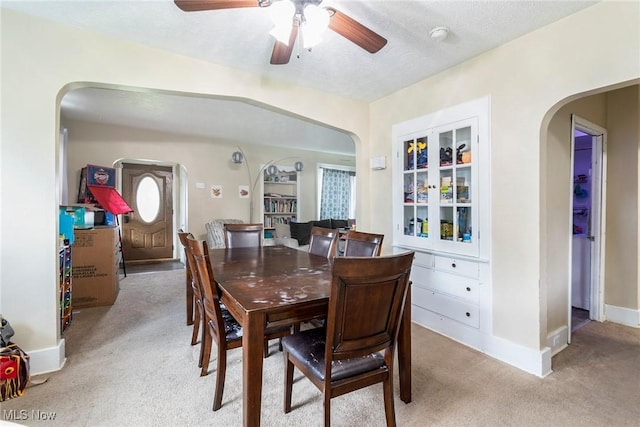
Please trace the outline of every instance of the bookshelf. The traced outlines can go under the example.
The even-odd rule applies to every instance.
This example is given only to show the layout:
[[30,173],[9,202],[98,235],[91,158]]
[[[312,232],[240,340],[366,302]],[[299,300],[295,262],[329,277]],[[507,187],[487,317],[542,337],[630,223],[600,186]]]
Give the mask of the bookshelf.
[[275,237],[275,230],[276,224],[288,224],[292,221],[297,221],[299,214],[299,173],[292,167],[277,166],[277,173],[270,175],[267,170],[263,171],[262,190],[262,216],[264,227],[265,238],[271,238]]

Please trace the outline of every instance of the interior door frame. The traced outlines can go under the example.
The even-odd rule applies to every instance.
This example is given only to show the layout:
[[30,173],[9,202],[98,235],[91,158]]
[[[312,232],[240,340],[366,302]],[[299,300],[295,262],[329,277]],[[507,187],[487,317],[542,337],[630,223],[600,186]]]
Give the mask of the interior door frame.
[[[180,241],[177,234],[179,229],[188,230],[187,225],[188,212],[187,193],[187,172],[185,167],[178,163],[172,162],[142,159],[122,158],[114,162],[113,166],[116,170],[116,186],[119,192],[122,193],[122,177],[123,163],[131,164],[167,166],[172,168],[172,172],[174,177],[172,185],[172,206],[174,214],[173,217],[173,251],[172,258],[186,262],[184,255],[180,245],[175,243]],[[120,217],[120,225],[122,221]]]
[[607,167],[606,144],[607,130],[572,113],[571,118],[571,137],[569,195],[570,204],[569,217],[570,232],[568,237],[569,241],[568,277],[568,343],[571,343],[572,315],[572,268],[573,252],[572,248],[573,232],[573,195],[574,187],[573,183],[575,154],[575,131],[578,130],[592,136],[591,207],[590,234],[593,238],[593,242],[590,246],[591,263],[590,276],[590,319],[598,321],[604,321],[604,277],[605,265],[604,261],[606,232],[606,185]]

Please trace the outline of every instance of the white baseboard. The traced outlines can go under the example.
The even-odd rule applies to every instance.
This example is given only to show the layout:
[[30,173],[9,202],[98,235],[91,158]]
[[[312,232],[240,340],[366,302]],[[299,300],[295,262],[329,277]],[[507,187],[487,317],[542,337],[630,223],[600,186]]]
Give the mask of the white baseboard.
[[417,324],[461,343],[524,371],[542,378],[551,373],[551,348],[546,347],[538,351],[504,339],[484,333],[478,329],[460,323],[414,305],[412,309],[412,321]]
[[38,350],[34,350],[27,352],[30,357],[30,375],[37,375],[55,371],[62,369],[66,360],[65,353],[65,340],[61,339],[56,346]]
[[611,322],[618,323],[636,328],[640,328],[640,310],[629,309],[627,308],[610,305],[605,304],[605,316],[606,320]]

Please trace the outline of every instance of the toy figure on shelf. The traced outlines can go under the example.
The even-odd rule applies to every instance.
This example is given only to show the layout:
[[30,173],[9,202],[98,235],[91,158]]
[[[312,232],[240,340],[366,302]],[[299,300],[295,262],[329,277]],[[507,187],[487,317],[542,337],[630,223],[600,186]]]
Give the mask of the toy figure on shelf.
[[417,191],[417,203],[427,203],[428,201],[428,186],[427,186],[425,181],[421,180],[419,182],[418,180]]
[[423,142],[418,140],[418,141],[410,143],[407,150],[408,156],[408,165],[407,170],[414,169],[414,157],[412,153],[415,149],[417,160],[417,168],[426,168],[428,163],[427,150],[427,146],[426,142]]
[[456,148],[456,154],[457,164],[461,164],[464,163],[462,157],[462,150],[466,145],[467,144],[462,144]]
[[452,163],[453,157],[452,150],[451,146],[446,148],[442,147],[440,149],[440,165],[442,166],[451,165]]
[[404,202],[407,203],[413,203],[414,201],[414,187],[412,183],[405,185],[404,198]]

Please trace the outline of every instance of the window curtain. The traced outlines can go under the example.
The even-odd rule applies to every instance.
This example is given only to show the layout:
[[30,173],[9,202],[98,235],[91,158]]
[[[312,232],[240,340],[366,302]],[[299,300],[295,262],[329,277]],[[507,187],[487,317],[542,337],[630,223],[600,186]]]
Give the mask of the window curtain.
[[322,183],[321,200],[320,219],[346,219],[355,217],[355,202],[352,206],[351,199],[355,200],[355,185],[351,184],[355,182],[355,173],[350,171],[323,168],[322,173]]

